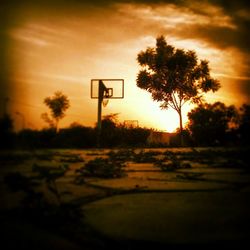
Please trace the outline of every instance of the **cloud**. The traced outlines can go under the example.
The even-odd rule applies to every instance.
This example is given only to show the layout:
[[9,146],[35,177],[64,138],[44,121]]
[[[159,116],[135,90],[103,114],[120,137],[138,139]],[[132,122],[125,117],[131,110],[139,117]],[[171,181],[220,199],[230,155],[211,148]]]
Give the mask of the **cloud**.
[[[59,13],[65,13],[65,17],[69,13],[76,13],[86,15],[88,12],[90,15],[98,10],[104,12],[103,17],[105,20],[105,10],[109,10],[113,11],[113,15],[117,15],[117,10],[114,6],[124,5],[132,7],[126,9],[133,12],[126,14],[134,14],[134,24],[140,18],[161,25],[173,25],[178,28],[178,25],[183,24],[183,35],[191,33],[190,29],[209,42],[222,48],[225,46],[233,46],[248,53],[250,41],[248,29],[250,25],[250,13],[248,1],[242,0],[230,0],[226,1],[222,0],[208,0],[204,1],[194,0],[185,1],[171,0],[136,0],[132,1],[124,0],[87,0],[83,1],[79,0],[68,1],[64,0],[37,0],[39,1],[27,0],[22,1],[14,0],[9,0],[5,10],[11,14],[11,19],[15,19],[15,11],[28,9],[29,8],[37,9],[37,15],[41,14],[50,15],[54,12]],[[173,18],[175,14],[175,19]]]

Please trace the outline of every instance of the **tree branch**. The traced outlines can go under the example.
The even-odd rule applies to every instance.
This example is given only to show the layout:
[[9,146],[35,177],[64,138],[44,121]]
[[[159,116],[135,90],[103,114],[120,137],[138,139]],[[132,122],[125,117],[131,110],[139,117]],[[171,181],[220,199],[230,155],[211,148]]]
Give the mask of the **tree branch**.
[[168,104],[172,109],[176,110],[176,107],[170,103]]
[[175,108],[175,110],[179,110],[178,104],[176,99],[175,92],[174,92],[171,94],[172,98],[172,102]]

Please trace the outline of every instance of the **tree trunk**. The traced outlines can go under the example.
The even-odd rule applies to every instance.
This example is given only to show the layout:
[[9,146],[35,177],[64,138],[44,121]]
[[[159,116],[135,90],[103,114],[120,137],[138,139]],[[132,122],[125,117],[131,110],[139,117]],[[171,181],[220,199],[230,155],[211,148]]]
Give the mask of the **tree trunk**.
[[59,120],[57,118],[55,122],[55,128],[57,134],[58,132],[58,126]]
[[179,116],[180,128],[180,146],[184,146],[183,135],[183,130],[182,119],[182,115],[181,108],[178,112]]

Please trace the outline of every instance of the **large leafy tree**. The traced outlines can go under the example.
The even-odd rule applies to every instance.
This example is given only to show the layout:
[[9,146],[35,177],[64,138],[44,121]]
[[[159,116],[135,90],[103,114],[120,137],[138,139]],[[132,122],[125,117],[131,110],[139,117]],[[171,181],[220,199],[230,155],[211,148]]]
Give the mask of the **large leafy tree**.
[[51,114],[52,120],[47,113],[43,113],[42,116],[42,117],[51,127],[55,127],[56,131],[58,130],[58,126],[59,120],[61,120],[65,115],[65,111],[70,107],[70,103],[68,97],[61,92],[60,91],[56,91],[52,97],[47,97],[44,99],[44,103],[47,105],[51,112]]
[[188,113],[189,122],[187,127],[190,132],[192,137],[196,144],[206,146],[220,145],[224,144],[227,140],[227,136],[229,135],[230,130],[237,126],[237,119],[238,113],[236,109],[233,105],[227,106],[220,102],[216,102],[212,104],[205,103],[200,105]]
[[161,103],[160,106],[162,109],[173,108],[179,115],[180,124],[181,144],[183,144],[182,133],[183,129],[182,114],[182,108],[184,104],[188,102],[195,103],[201,102],[203,94],[204,93],[212,90],[213,92],[218,90],[220,86],[219,82],[211,77],[208,61],[204,60],[199,61],[195,52],[190,50],[186,51],[182,49],[178,49],[168,44],[163,36],[161,36],[156,39],[156,48],[148,48],[144,51],[141,51],[137,56],[137,61],[142,68],[139,72],[137,78],[137,86],[151,93],[153,100]]

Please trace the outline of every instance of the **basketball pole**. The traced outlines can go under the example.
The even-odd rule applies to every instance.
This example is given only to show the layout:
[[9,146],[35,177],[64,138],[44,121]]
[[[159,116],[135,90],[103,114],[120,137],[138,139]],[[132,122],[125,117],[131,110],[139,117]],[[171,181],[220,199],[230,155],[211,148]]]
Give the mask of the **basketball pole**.
[[100,81],[99,79],[98,90],[98,117],[97,121],[98,119],[97,126],[97,147],[100,147],[101,141],[101,135],[102,119],[101,121],[102,117],[102,103],[104,95],[105,89],[106,91],[106,87],[101,79]]
[[[96,141],[97,147],[101,147],[102,117],[102,103],[105,107],[107,104],[103,103],[104,98],[105,99],[116,99],[123,99],[124,97],[124,79],[91,79],[91,88],[90,90],[92,99],[98,99],[97,121],[96,130]],[[113,86],[111,83],[111,87],[109,82],[113,82],[111,81],[121,83],[121,92],[116,94],[116,90],[114,95],[113,97],[114,91]],[[106,87],[104,83],[106,81],[108,85],[108,87]],[[98,92],[98,96],[96,95]],[[118,87],[120,86],[119,84]]]

